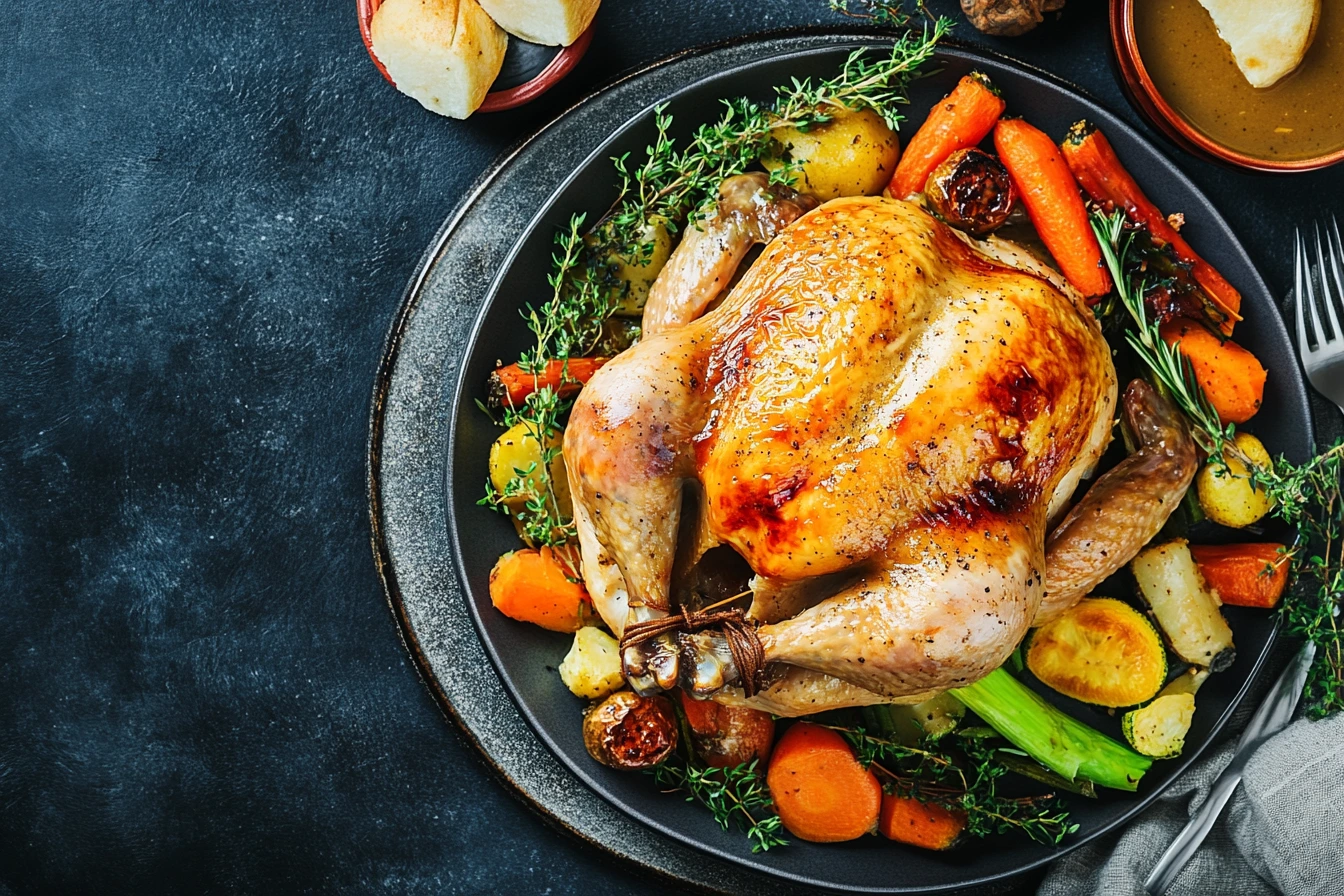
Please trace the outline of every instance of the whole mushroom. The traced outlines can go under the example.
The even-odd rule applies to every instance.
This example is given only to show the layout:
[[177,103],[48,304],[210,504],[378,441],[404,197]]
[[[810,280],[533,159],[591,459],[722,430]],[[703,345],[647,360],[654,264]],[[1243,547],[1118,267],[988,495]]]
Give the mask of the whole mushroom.
[[1065,0],[959,0],[962,10],[977,29],[985,33],[1000,36],[1017,36],[1030,31],[1043,20],[1043,13],[1061,10]]

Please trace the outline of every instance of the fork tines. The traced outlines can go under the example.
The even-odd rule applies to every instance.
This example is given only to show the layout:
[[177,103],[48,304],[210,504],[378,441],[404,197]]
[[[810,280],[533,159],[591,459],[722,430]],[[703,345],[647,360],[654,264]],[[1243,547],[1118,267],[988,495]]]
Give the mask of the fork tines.
[[[1300,231],[1295,231],[1294,252],[1295,271],[1294,284],[1296,327],[1299,351],[1304,358],[1328,350],[1332,355],[1344,348],[1333,344],[1344,337],[1336,310],[1337,304],[1344,310],[1344,245],[1337,220],[1332,216],[1331,224],[1323,229],[1319,224],[1314,227],[1315,260],[1315,277],[1308,257],[1306,243]],[[1329,324],[1328,330],[1323,324],[1321,315],[1322,305]],[[1315,288],[1317,279],[1320,286],[1320,296]],[[1322,242],[1322,229],[1326,236]]]

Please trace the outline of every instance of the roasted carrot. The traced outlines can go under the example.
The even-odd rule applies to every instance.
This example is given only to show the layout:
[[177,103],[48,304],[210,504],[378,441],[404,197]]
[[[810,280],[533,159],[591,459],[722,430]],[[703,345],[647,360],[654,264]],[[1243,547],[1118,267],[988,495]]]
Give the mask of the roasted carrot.
[[1262,404],[1267,372],[1253,354],[1229,339],[1224,340],[1200,324],[1186,319],[1174,319],[1161,326],[1161,335],[1168,345],[1179,344],[1181,353],[1187,358],[1200,385],[1224,424],[1245,422],[1257,413]]
[[883,793],[877,778],[857,761],[848,743],[836,732],[813,723],[801,722],[793,725],[776,744],[767,773],[767,782],[775,807],[785,828],[800,839],[815,842],[836,842],[854,839],[876,829]]
[[681,691],[677,691],[691,734],[692,744],[697,754],[708,766],[730,768],[754,760],[764,760],[769,756],[774,737],[775,722],[769,713],[747,707],[722,705],[711,700],[696,700]]
[[1235,322],[1239,320],[1240,294],[1217,270],[1196,253],[1162,213],[1146,196],[1124,167],[1103,133],[1087,121],[1080,121],[1071,128],[1062,146],[1065,160],[1082,188],[1097,202],[1109,207],[1121,207],[1132,221],[1145,225],[1155,241],[1171,245],[1179,260],[1191,266],[1191,275],[1210,298],[1228,317],[1220,324],[1225,334],[1230,335]]
[[967,818],[964,812],[951,810],[931,803],[924,803],[913,797],[885,794],[882,799],[878,830],[881,835],[892,840],[932,850],[942,850],[950,848],[959,838],[966,826]]
[[530,548],[507,553],[499,559],[489,575],[489,591],[493,605],[508,617],[520,621],[532,623],[553,631],[574,632],[584,625],[588,616],[587,607],[590,599],[583,584],[569,580],[568,571],[548,546],[539,550]]
[[1037,232],[1070,283],[1088,298],[1104,296],[1111,288],[1110,278],[1103,264],[1099,245],[1089,223],[1088,214],[1073,176],[1064,161],[1061,151],[1046,134],[1023,120],[1010,119],[999,121],[994,133],[994,142],[1001,160],[1009,172]]
[[495,408],[520,405],[534,392],[548,386],[553,389],[562,397],[569,397],[577,393],[588,380],[610,359],[603,357],[572,358],[565,361],[551,360],[536,374],[523,369],[519,364],[504,365],[491,373],[487,385],[487,399],[490,406]]
[[894,198],[902,199],[923,190],[930,173],[956,150],[977,145],[989,134],[1005,108],[1005,103],[988,77],[980,73],[972,73],[963,77],[952,92],[932,109],[925,121],[911,139],[898,163],[888,190]]
[[1284,546],[1276,543],[1244,543],[1225,545],[1191,545],[1190,550],[1200,571],[1208,585],[1216,590],[1223,603],[1237,606],[1271,608],[1275,606],[1285,591],[1289,577],[1290,565],[1288,555],[1283,552]]

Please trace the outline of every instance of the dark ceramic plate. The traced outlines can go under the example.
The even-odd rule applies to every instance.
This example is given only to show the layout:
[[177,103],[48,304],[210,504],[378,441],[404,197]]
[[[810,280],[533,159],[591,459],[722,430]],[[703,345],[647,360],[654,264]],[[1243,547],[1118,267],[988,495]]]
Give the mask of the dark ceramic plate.
[[[1239,651],[1235,665],[1206,683],[1183,757],[1154,765],[1138,792],[1070,802],[1080,830],[1059,850],[1008,837],[977,841],[946,855],[909,849],[874,838],[827,847],[797,842],[785,849],[754,856],[739,831],[720,832],[703,809],[658,792],[646,776],[611,772],[589,759],[579,737],[582,703],[567,692],[554,672],[570,639],[508,620],[489,606],[488,572],[499,555],[518,546],[509,522],[477,505],[491,443],[499,432],[474,405],[496,360],[515,358],[529,340],[517,313],[523,304],[544,301],[553,234],[574,210],[599,216],[615,192],[609,157],[647,146],[652,133],[650,105],[666,99],[682,130],[718,115],[718,99],[742,94],[768,100],[772,87],[795,77],[825,77],[836,71],[850,47],[877,39],[807,37],[759,43],[671,61],[587,100],[526,144],[488,179],[428,253],[391,336],[374,408],[371,470],[376,549],[402,629],[431,687],[503,771],[535,800],[536,783],[513,752],[521,748],[550,775],[552,769],[530,747],[499,740],[497,687],[460,656],[478,652],[461,629],[457,589],[445,582],[438,527],[448,525],[467,607],[495,669],[530,727],[567,769],[604,801],[670,838],[709,854],[702,869],[668,840],[662,850],[604,813],[586,792],[580,812],[563,800],[536,800],[566,825],[617,852],[694,882],[741,890],[733,863],[774,879],[777,893],[793,883],[864,892],[926,892],[985,884],[1036,867],[1124,822],[1148,804],[1211,742],[1249,688],[1274,639],[1274,623],[1265,613],[1227,608]],[[951,49],[940,54],[936,73],[912,85],[909,116],[916,124],[961,75],[973,69],[990,72],[1013,110],[1054,135],[1082,116],[1099,124],[1146,190],[1168,209],[1185,212],[1189,240],[1243,290],[1245,318],[1237,337],[1272,370],[1264,409],[1254,426],[1271,450],[1302,458],[1312,443],[1306,394],[1285,328],[1261,279],[1216,210],[1166,158],[1118,118],[1048,77],[992,57]],[[516,165],[531,165],[556,188],[503,219],[483,220],[470,208]],[[592,149],[585,160],[547,162],[528,153],[538,142],[560,147],[567,122],[583,122],[569,137]],[[435,338],[429,326],[460,327],[462,313],[478,295],[483,302],[458,366],[452,331]],[[1088,723],[1119,737],[1117,719],[1044,690],[1045,696]],[[641,77],[662,85],[617,122],[593,116],[605,101],[627,109]],[[428,468],[437,457],[446,487],[437,513],[424,490]],[[436,426],[452,427],[447,445]],[[458,302],[456,316],[442,309]],[[410,349],[424,357],[398,357]]]

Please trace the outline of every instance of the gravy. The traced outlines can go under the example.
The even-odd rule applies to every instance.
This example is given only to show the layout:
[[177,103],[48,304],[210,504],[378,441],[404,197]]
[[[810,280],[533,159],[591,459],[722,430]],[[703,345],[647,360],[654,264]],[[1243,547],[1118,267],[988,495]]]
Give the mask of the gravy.
[[1162,97],[1189,122],[1213,140],[1244,155],[1271,160],[1303,160],[1344,149],[1344,1],[1323,0],[1316,35],[1300,67],[1269,88],[1252,88],[1238,69],[1229,48],[1219,36],[1210,16],[1196,0],[1133,0],[1134,25],[1141,59]]

